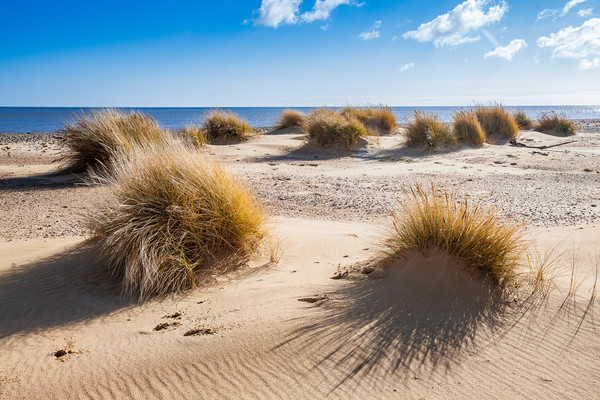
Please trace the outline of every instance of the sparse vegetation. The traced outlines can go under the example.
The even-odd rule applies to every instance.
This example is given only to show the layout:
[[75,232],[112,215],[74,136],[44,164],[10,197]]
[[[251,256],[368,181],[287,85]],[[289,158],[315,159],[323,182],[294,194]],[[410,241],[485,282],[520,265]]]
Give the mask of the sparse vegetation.
[[486,141],[486,136],[475,114],[472,111],[464,110],[455,113],[453,117],[453,132],[457,140],[475,146],[482,146]]
[[388,132],[393,130],[397,124],[396,118],[390,107],[384,106],[361,107],[361,108],[347,106],[342,109],[340,113],[347,117],[353,117],[359,120],[367,129],[372,130],[386,131]]
[[165,138],[165,134],[151,116],[138,112],[126,112],[113,109],[105,109],[76,116],[62,131],[67,151],[64,157],[62,166],[66,171],[78,173],[88,172],[99,167],[108,165],[112,156],[117,152],[131,149],[135,146],[147,143],[160,142]]
[[282,112],[279,118],[276,122],[276,129],[282,129],[290,127],[297,127],[302,126],[304,122],[305,116],[302,112],[296,110],[289,109],[282,111]]
[[532,121],[528,117],[523,110],[517,110],[517,111],[513,113],[513,116],[518,125],[520,129],[527,129],[531,128],[532,124]]
[[252,135],[252,128],[247,122],[231,111],[222,111],[214,108],[206,117],[203,124],[205,134],[209,142],[214,143],[225,143],[238,142],[246,140]]
[[204,132],[202,128],[195,126],[188,125],[184,127],[183,132],[185,139],[189,140],[193,144],[198,147],[206,145],[208,141]]
[[492,106],[475,106],[474,111],[485,133],[488,140],[493,139],[510,139],[516,137],[519,131],[519,127],[513,116],[500,105],[496,105]]
[[432,184],[429,191],[418,185],[406,191],[406,202],[399,211],[393,213],[393,223],[390,235],[386,241],[387,252],[392,257],[401,256],[407,252],[413,250],[425,255],[431,250],[438,248],[464,261],[469,268],[479,271],[501,287],[507,287],[514,282],[517,274],[516,269],[524,253],[524,242],[519,227],[503,221],[491,210],[487,210],[479,203],[473,203],[467,198],[459,202],[454,193],[439,190]]
[[305,118],[304,130],[308,133],[310,139],[315,139],[319,144],[324,145],[339,144],[349,146],[356,144],[359,138],[367,135],[367,131],[364,125],[357,119],[351,116],[345,116],[333,110],[326,108],[320,108],[315,110]]
[[448,126],[439,121],[438,117],[436,115],[417,110],[408,122],[407,131],[408,144],[411,146],[421,145],[430,150],[436,149],[439,145],[443,144],[450,145],[455,143],[455,139],[449,130]]
[[535,126],[535,129],[541,132],[548,133],[553,133],[567,135],[576,135],[576,127],[574,123],[570,120],[565,117],[558,114],[554,111],[549,112],[542,112]]
[[122,280],[123,291],[143,299],[193,287],[222,267],[240,264],[226,264],[222,260],[243,260],[252,254],[266,236],[265,215],[260,205],[246,188],[220,166],[203,158],[198,151],[172,139],[168,144],[150,143],[119,154],[111,161],[111,174],[95,175],[94,180],[109,184],[109,193],[97,209],[90,211],[85,218],[86,225],[99,243],[104,259],[112,272]]

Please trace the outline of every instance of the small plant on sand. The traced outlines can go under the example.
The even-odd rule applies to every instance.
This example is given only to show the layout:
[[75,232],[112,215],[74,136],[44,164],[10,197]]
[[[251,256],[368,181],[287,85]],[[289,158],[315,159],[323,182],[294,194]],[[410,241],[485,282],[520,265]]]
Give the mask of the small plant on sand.
[[392,257],[402,256],[409,251],[414,250],[424,255],[434,249],[441,249],[465,262],[468,268],[479,271],[501,287],[507,287],[515,282],[517,267],[524,253],[524,242],[519,227],[503,221],[492,211],[484,209],[480,203],[473,203],[468,199],[459,201],[454,194],[436,189],[433,184],[429,191],[418,185],[406,191],[406,201],[400,210],[393,213],[393,224],[390,234],[385,243],[388,254]]
[[357,119],[353,117],[346,117],[335,111],[327,108],[319,108],[307,115],[304,124],[304,129],[308,134],[310,139],[316,140],[319,144],[324,145],[339,144],[349,146],[356,144],[359,138],[367,135],[367,131],[364,125]]
[[353,117],[357,119],[370,130],[391,131],[396,127],[397,123],[396,118],[390,107],[385,106],[381,106],[359,107],[361,108],[347,106],[342,109],[340,113],[347,117]]
[[455,143],[455,139],[449,130],[448,126],[439,121],[438,117],[436,115],[417,110],[409,120],[406,129],[406,133],[409,146],[416,146],[421,145],[430,150],[436,149],[441,144],[451,145]]
[[475,106],[474,111],[488,139],[511,139],[517,136],[519,129],[514,117],[500,105],[494,105],[492,106]]
[[209,142],[214,143],[225,143],[238,142],[246,140],[252,135],[252,128],[247,122],[231,111],[222,111],[214,108],[206,117],[203,124],[204,131]]
[[304,122],[305,116],[302,112],[295,110],[289,109],[285,109],[281,114],[279,118],[276,122],[276,129],[282,129],[290,127],[297,127],[302,126]]
[[184,127],[183,132],[184,138],[190,141],[194,146],[200,147],[206,145],[208,141],[204,132],[202,128],[195,126],[188,125]]
[[486,136],[476,116],[472,111],[464,110],[455,113],[453,117],[453,131],[456,138],[460,141],[473,146],[482,146],[486,141]]
[[517,111],[513,113],[513,116],[518,125],[520,129],[529,129],[532,125],[532,121],[528,117],[523,110],[517,110]]
[[535,130],[546,133],[553,133],[567,135],[575,135],[576,131],[576,127],[574,123],[570,120],[565,117],[558,114],[554,111],[549,112],[542,112],[538,120],[535,125]]
[[138,112],[126,112],[113,109],[104,109],[86,114],[82,114],[77,116],[61,130],[63,134],[67,152],[63,159],[63,167],[66,171],[78,173],[89,171],[108,164],[111,158],[116,152],[130,149],[137,145],[161,141],[165,138],[165,134],[151,116]]
[[254,253],[267,234],[264,211],[249,190],[219,165],[205,159],[195,149],[174,141],[166,145],[150,144],[138,147],[131,152],[118,154],[111,162],[111,174],[94,176],[95,180],[108,184],[109,192],[97,208],[86,215],[85,222],[94,238],[98,239],[102,256],[113,273],[121,279],[125,294],[137,295],[142,301],[154,295],[161,295],[194,287],[222,268],[237,266],[239,262],[226,263],[222,260],[242,261]]

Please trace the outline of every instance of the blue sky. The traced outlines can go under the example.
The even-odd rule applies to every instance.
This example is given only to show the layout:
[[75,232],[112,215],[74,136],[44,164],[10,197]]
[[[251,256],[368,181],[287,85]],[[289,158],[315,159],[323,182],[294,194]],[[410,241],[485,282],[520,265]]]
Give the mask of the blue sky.
[[165,2],[109,1],[97,2],[7,2],[0,17],[0,106],[307,106],[379,103],[391,105],[460,105],[496,101],[509,105],[600,104],[600,0],[571,0],[532,2],[471,0],[461,1],[285,0]]

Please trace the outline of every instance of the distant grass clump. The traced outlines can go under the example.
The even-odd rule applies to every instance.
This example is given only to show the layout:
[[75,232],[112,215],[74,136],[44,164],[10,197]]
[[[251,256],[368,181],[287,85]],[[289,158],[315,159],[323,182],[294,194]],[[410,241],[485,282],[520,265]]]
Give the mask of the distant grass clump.
[[204,131],[209,142],[214,143],[225,143],[238,142],[246,140],[252,135],[252,128],[247,122],[231,111],[222,111],[214,108],[206,117],[203,124]]
[[558,114],[554,111],[549,112],[542,112],[535,126],[535,129],[541,132],[548,133],[554,133],[566,135],[576,135],[576,127],[574,123],[570,120],[565,117]]
[[412,249],[426,256],[430,250],[439,248],[465,262],[468,268],[479,271],[501,287],[506,287],[515,282],[517,275],[517,267],[521,260],[524,252],[524,243],[521,232],[518,227],[502,221],[491,210],[485,210],[479,202],[474,204],[467,199],[459,202],[453,193],[438,190],[432,185],[430,190],[426,190],[417,184],[406,192],[406,202],[398,212],[393,213],[393,223],[390,235],[386,241],[386,249],[392,257],[401,256]]
[[359,138],[367,136],[367,131],[364,125],[357,119],[351,116],[345,116],[333,110],[326,108],[319,108],[307,115],[304,124],[304,129],[308,134],[310,139],[315,139],[320,145],[326,145],[339,144],[349,146],[356,144]]
[[482,146],[486,141],[486,136],[479,122],[475,113],[467,110],[463,110],[455,113],[453,117],[453,132],[457,140],[475,146]]
[[511,139],[517,136],[519,129],[514,117],[501,106],[499,105],[492,106],[475,106],[474,111],[488,139]]
[[193,144],[198,147],[205,146],[208,142],[204,131],[202,128],[195,126],[189,125],[184,127],[183,132],[184,138],[188,140]]
[[520,129],[529,129],[532,125],[532,121],[527,116],[523,110],[517,110],[517,111],[513,113],[513,116],[518,125]]
[[140,112],[126,112],[113,109],[105,109],[85,114],[77,115],[74,120],[69,123],[61,131],[64,135],[64,139],[67,150],[62,166],[66,171],[78,173],[88,172],[102,166],[108,165],[111,158],[116,152],[131,149],[135,146],[147,143],[161,142],[165,138],[165,134],[151,116]]
[[396,118],[390,107],[383,106],[361,107],[360,108],[347,106],[342,109],[340,113],[347,117],[353,117],[357,119],[365,125],[365,127],[371,130],[387,131],[391,131],[396,128],[397,123]]
[[220,166],[203,158],[197,151],[179,142],[174,141],[168,145],[150,144],[137,147],[130,152],[117,155],[112,161],[110,174],[94,176],[96,180],[108,184],[109,193],[98,208],[87,214],[85,221],[94,238],[98,239],[103,256],[112,272],[122,280],[123,291],[127,294],[139,296],[141,300],[194,287],[225,264],[215,262],[221,260],[242,260],[252,254],[266,236],[265,215],[260,205],[246,188]]
[[418,110],[416,110],[408,122],[406,132],[409,146],[415,146],[422,145],[427,149],[432,150],[443,144],[450,145],[455,143],[455,139],[446,125],[439,121],[438,116]]
[[276,129],[282,129],[290,127],[297,127],[302,126],[304,122],[305,116],[302,112],[295,110],[289,109],[285,109],[281,114],[279,118],[276,122]]

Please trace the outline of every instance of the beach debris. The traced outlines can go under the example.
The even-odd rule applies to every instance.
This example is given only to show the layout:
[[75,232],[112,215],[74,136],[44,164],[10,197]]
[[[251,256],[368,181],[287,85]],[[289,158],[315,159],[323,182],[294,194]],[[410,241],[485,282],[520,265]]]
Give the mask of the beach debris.
[[315,303],[329,298],[329,295],[314,295],[316,296],[300,298],[299,297],[298,301],[310,303]]
[[509,142],[510,145],[515,146],[521,147],[532,148],[543,150],[550,148],[556,147],[576,142],[576,140],[573,140],[551,145],[533,146],[520,142],[513,138]]
[[189,336],[206,335],[210,335],[218,333],[218,329],[214,328],[193,328],[185,332],[183,336]]
[[348,275],[348,271],[339,272],[339,271],[337,272],[330,278],[335,280],[344,278]]
[[155,328],[154,326],[153,331],[160,331],[166,329],[170,327],[175,327],[180,325],[180,323],[176,322],[165,322],[158,324]]
[[183,313],[178,311],[172,314],[165,315],[163,318],[176,319],[181,319],[181,317]]

